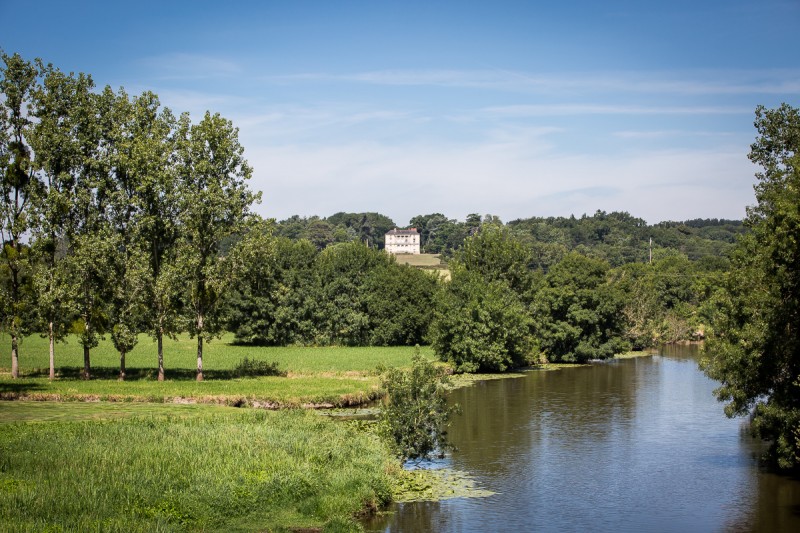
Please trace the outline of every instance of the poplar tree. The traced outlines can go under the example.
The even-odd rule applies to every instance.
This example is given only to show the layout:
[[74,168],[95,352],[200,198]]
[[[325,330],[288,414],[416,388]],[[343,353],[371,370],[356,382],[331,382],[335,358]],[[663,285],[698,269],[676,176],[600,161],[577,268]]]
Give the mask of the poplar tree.
[[[179,309],[175,268],[175,250],[179,204],[177,176],[175,170],[175,136],[176,121],[169,108],[162,108],[159,99],[154,93],[146,91],[132,100],[127,108],[124,132],[120,139],[118,181],[125,184],[118,197],[123,205],[128,201],[134,214],[129,235],[131,253],[142,254],[133,262],[138,269],[129,271],[129,298],[118,298],[118,306],[133,305],[144,313],[134,313],[133,306],[126,315],[131,319],[140,314],[141,326],[157,343],[158,381],[165,379],[163,343],[164,336],[174,336],[178,330],[176,316]],[[123,327],[119,324],[116,329],[123,334]],[[135,320],[126,328],[131,331]]]
[[70,293],[65,258],[68,252],[67,232],[71,222],[71,211],[74,200],[76,175],[82,164],[82,152],[76,136],[77,126],[76,112],[80,102],[88,97],[92,84],[91,78],[85,74],[66,75],[51,65],[41,66],[42,85],[37,88],[33,100],[33,114],[37,120],[31,136],[31,144],[35,153],[35,162],[45,185],[35,199],[36,223],[32,226],[34,262],[33,267],[33,284],[37,302],[37,315],[49,340],[49,353],[50,379],[55,378],[55,342],[66,335],[71,313],[70,302],[74,299]]
[[191,335],[197,337],[197,381],[203,380],[203,343],[220,333],[222,325],[218,304],[222,295],[230,287],[234,271],[232,263],[222,252],[222,244],[243,230],[251,205],[260,198],[260,194],[254,194],[248,188],[246,182],[251,176],[252,171],[243,156],[244,149],[238,139],[238,129],[220,115],[207,113],[198,124],[192,124],[187,113],[179,119],[176,150],[180,196],[178,222],[180,232],[177,254],[182,286],[186,287],[185,294],[189,314],[187,326]]
[[11,338],[11,360],[12,377],[17,378],[19,374],[19,342],[25,330],[26,301],[23,289],[29,272],[30,260],[29,250],[22,239],[30,227],[31,200],[40,184],[34,168],[28,137],[31,125],[28,115],[28,107],[37,82],[37,70],[33,64],[24,60],[16,53],[12,56],[2,53],[3,66],[0,72],[0,243],[2,247],[2,267],[5,271],[2,297],[5,302],[2,311],[4,322]]
[[75,176],[73,200],[66,234],[71,249],[65,260],[68,269],[74,308],[79,317],[73,329],[83,347],[84,361],[83,378],[90,379],[90,350],[97,346],[100,334],[104,333],[108,327],[108,305],[112,290],[113,259],[119,246],[119,235],[114,232],[109,222],[110,198],[113,189],[110,164],[108,157],[110,129],[114,126],[111,112],[115,96],[108,86],[102,93],[81,93],[73,108],[76,137],[80,154],[80,162]]

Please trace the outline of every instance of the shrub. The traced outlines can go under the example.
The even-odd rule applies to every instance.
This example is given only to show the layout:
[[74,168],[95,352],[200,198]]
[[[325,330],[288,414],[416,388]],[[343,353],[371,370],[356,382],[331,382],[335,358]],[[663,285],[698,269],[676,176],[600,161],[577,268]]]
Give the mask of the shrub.
[[279,368],[277,360],[270,363],[262,360],[252,359],[245,357],[234,367],[234,374],[238,377],[276,376],[283,377],[287,377],[287,371]]

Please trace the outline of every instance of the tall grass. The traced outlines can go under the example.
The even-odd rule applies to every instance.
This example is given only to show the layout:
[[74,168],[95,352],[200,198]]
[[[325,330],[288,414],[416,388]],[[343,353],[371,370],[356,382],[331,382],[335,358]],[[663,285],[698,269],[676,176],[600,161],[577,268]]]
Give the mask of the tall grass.
[[156,415],[96,421],[20,423],[0,424],[0,531],[28,531],[258,531],[327,525],[334,529],[355,527],[353,517],[389,501],[393,472],[397,467],[383,444],[374,437],[345,424],[331,422],[313,414],[298,411],[208,410],[189,416]]

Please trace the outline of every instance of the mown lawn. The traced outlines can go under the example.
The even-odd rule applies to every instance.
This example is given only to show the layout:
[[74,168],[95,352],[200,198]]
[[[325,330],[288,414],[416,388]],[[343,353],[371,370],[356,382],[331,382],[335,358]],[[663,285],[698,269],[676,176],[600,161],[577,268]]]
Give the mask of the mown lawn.
[[[240,406],[278,407],[309,406],[346,406],[368,402],[378,397],[379,376],[376,367],[408,367],[415,349],[411,347],[346,348],[342,347],[249,347],[232,345],[230,334],[204,346],[204,382],[195,382],[196,341],[186,336],[164,341],[166,382],[156,381],[156,345],[148,336],[141,336],[139,344],[126,358],[126,382],[117,381],[119,360],[110,340],[104,340],[91,353],[93,379],[87,382],[79,378],[83,363],[82,347],[74,336],[56,346],[57,378],[52,382],[47,378],[49,361],[47,340],[37,336],[26,337],[20,347],[20,364],[22,379],[10,379],[10,342],[7,335],[0,335],[0,398],[9,399],[101,401],[190,402],[216,403]],[[233,370],[245,358],[277,363],[277,367],[288,372],[288,377],[233,377]],[[432,358],[432,350],[422,347],[422,353]]]
[[129,405],[28,402],[0,402],[0,531],[285,531],[298,527],[323,527],[327,531],[348,531],[357,529],[355,518],[388,502],[400,467],[377,437],[348,423],[334,422],[307,411],[271,411],[204,406]]

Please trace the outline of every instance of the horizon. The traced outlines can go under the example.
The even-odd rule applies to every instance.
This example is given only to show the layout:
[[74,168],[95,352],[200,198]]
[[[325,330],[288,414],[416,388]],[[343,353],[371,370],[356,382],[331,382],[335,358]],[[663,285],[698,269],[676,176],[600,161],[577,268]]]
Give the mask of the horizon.
[[64,71],[90,73],[98,86],[124,87],[132,96],[150,89],[175,113],[188,111],[196,123],[205,111],[217,112],[237,125],[247,160],[254,169],[251,189],[263,192],[264,201],[253,209],[266,218],[308,217],[337,212],[379,212],[398,222],[422,213],[439,213],[459,221],[469,213],[492,214],[504,220],[623,211],[651,223],[709,218],[741,220],[754,200],[755,168],[746,157],[756,134],[753,123],[756,105],[774,108],[784,101],[796,107],[800,88],[800,47],[794,37],[800,3],[781,1],[712,0],[654,5],[625,0],[607,3],[573,0],[557,4],[507,1],[482,4],[405,2],[242,2],[233,8],[206,1],[160,4],[148,0],[132,5],[89,2],[73,5],[47,0],[22,8],[9,2],[0,4],[4,21],[32,17],[37,24],[13,24],[4,29],[0,48],[30,60],[39,57]]

